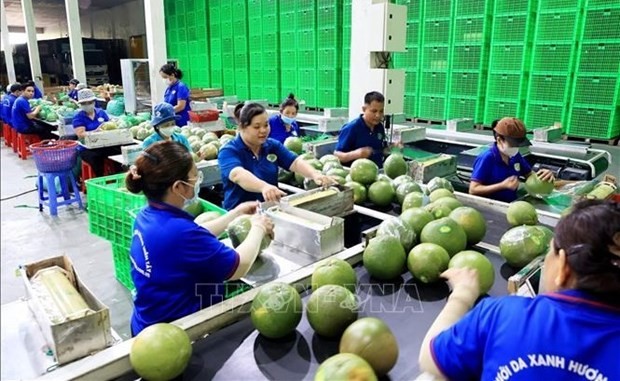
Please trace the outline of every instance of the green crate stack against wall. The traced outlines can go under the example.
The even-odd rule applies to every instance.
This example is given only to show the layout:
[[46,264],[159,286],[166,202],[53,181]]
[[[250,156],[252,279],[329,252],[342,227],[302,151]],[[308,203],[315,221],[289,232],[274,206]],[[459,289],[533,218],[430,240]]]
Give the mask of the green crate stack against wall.
[[221,0],[209,0],[208,5],[208,30],[210,54],[210,74],[211,86],[215,88],[223,88],[223,76],[222,43],[221,3]]
[[342,42],[343,38],[342,23],[342,18],[343,4],[342,0],[318,0],[317,3],[317,74],[317,106],[325,108],[331,108],[340,106],[342,95]]
[[295,24],[295,43],[297,50],[296,58],[297,66],[297,88],[288,89],[284,88],[282,90],[285,96],[290,92],[294,92],[297,98],[305,101],[306,106],[313,107],[318,107],[317,88],[319,71],[317,69],[317,7],[316,0],[306,0],[302,1],[296,1]]
[[221,35],[222,55],[223,90],[225,95],[236,95],[236,70],[234,42],[235,40],[235,30],[237,26],[233,20],[233,15],[232,0],[220,0]]
[[488,74],[488,58],[490,43],[493,2],[476,0],[456,0],[454,13],[453,40],[451,56],[450,86],[447,109],[447,119],[460,118],[472,118],[475,123],[482,123],[483,115],[486,86],[486,78]]
[[281,103],[280,61],[279,14],[279,0],[261,0],[262,26],[263,33],[262,46],[263,58],[262,56],[263,68],[263,97],[273,104]]
[[349,104],[350,82],[350,76],[351,52],[350,48],[351,44],[351,28],[352,6],[352,0],[343,0],[343,5],[342,42],[343,47],[342,52],[342,90],[340,106],[348,108]]
[[[165,19],[166,26],[167,54],[169,59],[177,60],[180,67],[187,72],[187,68],[180,66],[183,65],[187,65],[189,61],[188,57],[187,36],[185,10],[185,1],[179,1],[165,0],[164,6],[167,17]],[[186,73],[188,77],[183,80],[189,85],[186,79],[191,77],[190,73]]]
[[422,10],[421,58],[419,84],[420,89],[418,114],[420,118],[431,120],[445,120],[447,115],[447,100],[449,85],[450,61],[453,21],[453,2],[449,0],[433,0],[432,4],[428,2]]
[[263,63],[263,32],[261,0],[248,0],[247,14],[248,20],[247,26],[248,28],[249,73],[249,94],[251,99],[266,99],[264,94]]
[[525,112],[525,124],[529,130],[553,125],[557,122],[566,127],[568,117],[568,105],[570,100],[572,81],[575,68],[578,39],[583,17],[583,7],[580,1],[564,0],[540,0],[536,19],[531,67]]
[[600,139],[612,139],[620,136],[620,3],[603,1],[586,0],[584,24],[581,33],[581,42],[577,58],[577,67],[572,94],[572,103],[569,110],[567,134],[576,137]]
[[421,24],[420,22],[423,0],[398,0],[396,4],[406,5],[407,9],[406,52],[402,53],[394,53],[394,68],[399,69],[404,69],[406,74],[405,85],[404,107],[403,111],[408,118],[413,118],[417,117],[418,111],[419,89],[418,82],[419,84],[420,50],[420,32]]
[[235,81],[235,94],[241,99],[250,99],[250,90],[249,83],[250,79],[249,72],[249,61],[250,57],[248,49],[248,12],[246,0],[231,0],[233,32],[233,45],[234,59]]
[[[208,22],[207,13],[206,0],[186,0],[186,6],[187,31],[188,39],[188,47],[189,69],[191,80],[190,84],[192,88],[205,88],[210,86],[209,59],[209,42],[207,34],[207,28]],[[185,73],[189,70],[185,68]]]
[[[297,33],[298,31],[296,21],[297,5],[297,1],[293,0],[280,0],[279,8],[280,48],[279,60],[281,69],[280,75],[281,85],[281,95],[285,96],[291,92],[293,92],[299,87],[298,78],[297,57],[300,49],[296,46],[297,42]],[[299,100],[300,94],[296,94]]]
[[484,124],[490,125],[493,120],[508,116],[523,118],[524,114],[526,93],[531,60],[530,59],[537,1],[515,1],[495,0],[491,36],[491,48],[489,60],[489,70],[484,112]]

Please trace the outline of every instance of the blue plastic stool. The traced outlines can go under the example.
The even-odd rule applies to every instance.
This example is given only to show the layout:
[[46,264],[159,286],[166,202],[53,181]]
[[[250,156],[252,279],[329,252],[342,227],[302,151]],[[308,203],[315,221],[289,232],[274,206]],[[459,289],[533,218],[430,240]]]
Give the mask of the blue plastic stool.
[[[70,170],[59,172],[39,172],[38,179],[39,209],[42,212],[44,205],[49,207],[51,216],[57,216],[57,206],[68,205],[76,202],[81,210],[83,207],[82,201],[77,184],[76,179],[71,169]],[[47,187],[47,198],[45,195],[45,190],[43,182],[45,178],[46,184],[55,184],[56,178],[59,178],[61,191],[61,194],[57,194],[55,185]],[[73,197],[71,197],[69,185],[72,187]],[[57,199],[62,196],[64,200],[60,201]]]

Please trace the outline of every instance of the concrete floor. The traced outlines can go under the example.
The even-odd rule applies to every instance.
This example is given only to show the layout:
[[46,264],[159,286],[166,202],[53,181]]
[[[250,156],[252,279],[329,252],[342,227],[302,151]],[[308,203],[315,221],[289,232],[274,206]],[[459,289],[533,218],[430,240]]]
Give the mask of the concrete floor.
[[[1,294],[0,303],[5,304],[26,296],[21,279],[15,276],[15,272],[19,265],[39,260],[46,257],[66,254],[71,258],[82,280],[102,302],[109,307],[113,328],[125,339],[130,337],[129,323],[132,307],[131,294],[115,279],[111,245],[108,241],[88,233],[88,214],[75,206],[60,207],[58,216],[54,218],[50,216],[48,211],[38,212],[37,192],[31,192],[15,198],[4,200],[6,198],[34,189],[36,170],[33,159],[21,160],[8,148],[2,142],[0,151],[1,167],[1,211],[2,230],[1,239]],[[613,162],[607,172],[620,177],[620,146],[611,147],[606,145],[595,145],[593,147],[610,151],[613,157]]]

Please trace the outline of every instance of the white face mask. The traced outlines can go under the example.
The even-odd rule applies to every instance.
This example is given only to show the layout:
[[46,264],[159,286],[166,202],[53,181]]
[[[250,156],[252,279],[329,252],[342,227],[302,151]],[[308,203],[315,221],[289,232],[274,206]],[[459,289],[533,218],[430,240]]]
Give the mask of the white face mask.
[[95,105],[94,104],[90,104],[88,105],[82,105],[80,106],[82,110],[88,113],[94,111],[95,107]]
[[165,84],[169,86],[170,85],[174,82],[173,81],[171,78],[164,78],[163,80]]
[[517,147],[508,147],[504,145],[500,150],[502,153],[511,158],[515,156],[519,153],[519,148]]
[[175,127],[173,126],[169,126],[171,127],[164,127],[159,129],[160,134],[165,137],[171,137],[174,132]]

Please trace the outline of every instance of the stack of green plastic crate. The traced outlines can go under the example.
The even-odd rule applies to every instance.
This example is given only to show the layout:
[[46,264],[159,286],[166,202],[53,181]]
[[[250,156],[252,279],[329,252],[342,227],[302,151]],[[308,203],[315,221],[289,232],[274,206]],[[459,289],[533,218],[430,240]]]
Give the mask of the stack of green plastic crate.
[[233,42],[235,77],[235,94],[241,99],[250,99],[249,80],[249,62],[248,39],[247,0],[232,0]]
[[[296,57],[297,63],[297,94],[295,94],[298,99],[304,100],[307,106],[313,107],[318,106],[317,101],[317,81],[318,77],[317,62],[317,35],[316,31],[317,23],[317,13],[316,0],[307,0],[303,1],[295,1],[296,5],[295,20],[295,38],[294,43],[297,49],[297,53]],[[284,96],[289,92],[294,92],[295,88],[289,90],[283,88]]]
[[208,23],[210,51],[210,64],[211,86],[218,88],[223,88],[223,70],[222,47],[222,32],[221,9],[221,0],[209,0],[209,18]]
[[166,13],[165,24],[166,30],[167,52],[169,58],[177,60],[179,66],[184,72],[184,82],[191,85],[191,74],[189,68],[188,46],[187,42],[188,40],[186,22],[186,10],[185,1],[180,1],[166,0],[164,4]]
[[446,120],[447,100],[449,85],[450,62],[452,38],[453,4],[452,0],[434,0],[431,5],[428,1],[422,11],[421,58],[419,84],[420,90],[418,114],[420,118],[432,120]]
[[233,20],[233,15],[232,0],[220,0],[221,38],[223,85],[224,94],[236,94],[236,69],[234,43],[236,34],[234,30],[238,27]]
[[584,24],[581,33],[581,43],[578,53],[576,74],[572,94],[572,103],[569,111],[567,132],[570,136],[599,139],[611,139],[620,136],[620,3],[601,0],[586,0]]
[[262,12],[261,0],[248,0],[247,14],[248,18],[248,42],[249,58],[250,96],[253,99],[265,99],[264,90],[263,59],[263,35]]
[[350,82],[351,46],[351,28],[352,6],[352,0],[343,0],[342,45],[342,88],[341,101],[340,103],[341,107],[348,107],[349,103]]
[[209,58],[209,48],[207,34],[207,28],[208,22],[206,0],[185,0],[186,12],[186,20],[188,43],[188,62],[184,65],[180,65],[181,69],[185,69],[185,73],[190,72],[190,77],[189,83],[192,88],[210,87]]
[[[297,57],[299,50],[297,46],[297,27],[296,23],[297,1],[293,0],[280,0],[279,14],[280,42],[280,54],[279,58],[281,70],[281,93],[284,95],[295,91],[298,87]],[[301,94],[295,94],[298,96]]]
[[265,98],[271,103],[275,104],[281,102],[280,71],[280,60],[279,56],[280,42],[278,37],[279,31],[279,0],[261,0],[262,27],[263,33],[262,37],[263,69],[263,98]]
[[491,35],[491,46],[489,62],[489,71],[485,103],[484,123],[488,125],[494,120],[507,116],[523,118],[527,89],[527,83],[530,67],[530,54],[533,36],[533,29],[535,18],[535,1],[515,1],[495,0],[493,15],[493,25]]
[[337,107],[341,104],[342,81],[342,49],[343,33],[340,25],[342,25],[342,14],[343,4],[342,0],[317,0],[317,28],[316,32],[317,36],[317,83],[316,106],[327,108],[330,107]]
[[532,52],[531,73],[525,111],[525,123],[528,129],[532,129],[554,125],[556,121],[566,127],[568,116],[568,105],[570,100],[572,80],[583,11],[582,1],[566,0],[540,0],[538,8],[534,34],[534,43]]
[[477,123],[482,122],[486,85],[486,78],[488,74],[488,58],[493,5],[491,1],[469,0],[456,0],[454,14],[453,39],[451,55],[450,86],[447,109],[447,119],[460,118],[471,118]]
[[419,58],[419,53],[421,20],[422,0],[400,0],[396,3],[402,5],[407,5],[406,53],[394,53],[394,68],[399,69],[404,69],[406,75],[405,84],[404,107],[403,111],[408,118],[413,118],[417,116],[419,93],[419,69],[420,65]]

